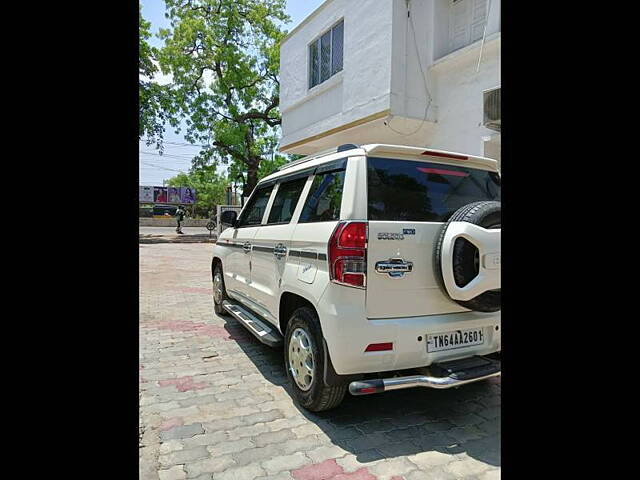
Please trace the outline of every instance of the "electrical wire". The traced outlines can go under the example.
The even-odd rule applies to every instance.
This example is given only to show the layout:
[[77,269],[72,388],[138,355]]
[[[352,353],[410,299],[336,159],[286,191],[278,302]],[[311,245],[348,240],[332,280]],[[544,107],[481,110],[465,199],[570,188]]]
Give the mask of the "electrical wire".
[[204,148],[210,148],[210,146],[198,144],[194,144],[186,143],[174,142],[166,141],[162,143],[165,143],[170,145],[181,146],[199,147]]
[[488,0],[488,2],[485,20],[484,25],[482,40],[481,44],[480,49],[477,67],[476,69],[476,73],[478,73],[480,67],[482,56],[486,35],[486,31],[490,12],[491,6],[491,0]]
[[[402,136],[410,136],[415,134],[423,127],[428,115],[428,111],[432,102],[432,96],[428,88],[426,78],[426,74],[422,65],[419,48],[416,37],[415,27],[409,6],[411,0],[407,0],[406,4],[408,12],[408,19],[407,26],[411,25],[412,34],[417,57],[426,94],[429,99],[425,109],[424,116],[419,126],[411,133],[405,133],[395,130],[390,124],[391,118],[384,124],[395,133]],[[408,61],[405,66],[405,79],[408,71]],[[406,88],[405,90],[405,96],[407,95]]]
[[168,154],[159,154],[152,152],[139,151],[140,154],[155,156],[163,158],[172,159],[187,160],[191,160],[196,156],[194,155],[184,155]]
[[161,166],[146,162],[144,162],[144,161],[140,163],[157,168],[164,170],[179,172],[183,172],[182,170],[178,170],[165,167]]

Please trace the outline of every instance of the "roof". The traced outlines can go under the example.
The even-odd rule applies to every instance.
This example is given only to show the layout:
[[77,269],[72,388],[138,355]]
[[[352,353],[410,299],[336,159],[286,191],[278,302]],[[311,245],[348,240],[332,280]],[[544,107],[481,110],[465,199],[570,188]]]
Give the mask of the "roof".
[[498,171],[498,162],[494,159],[474,155],[465,153],[434,149],[427,147],[418,147],[386,144],[368,144],[361,147],[370,156],[380,154],[391,154],[396,157],[410,157],[424,159],[428,159],[437,163],[454,163],[458,165],[468,166],[476,168]]
[[314,17],[333,0],[326,0],[306,17],[296,26],[281,40],[281,44],[288,40],[291,36],[299,30],[305,25]]

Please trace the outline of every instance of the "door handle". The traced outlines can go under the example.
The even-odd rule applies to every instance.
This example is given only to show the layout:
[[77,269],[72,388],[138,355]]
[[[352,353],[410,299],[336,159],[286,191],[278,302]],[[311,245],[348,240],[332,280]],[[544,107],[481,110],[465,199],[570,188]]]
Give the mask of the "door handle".
[[274,248],[274,255],[279,259],[287,255],[287,249],[285,245],[281,243],[277,244]]
[[251,244],[249,242],[245,242],[243,246],[243,251],[244,249],[245,253],[249,253],[251,249]]
[[413,262],[409,261],[405,261],[401,258],[392,258],[388,260],[376,262],[375,267],[376,273],[387,274],[392,278],[401,278],[407,273],[412,272],[413,266]]

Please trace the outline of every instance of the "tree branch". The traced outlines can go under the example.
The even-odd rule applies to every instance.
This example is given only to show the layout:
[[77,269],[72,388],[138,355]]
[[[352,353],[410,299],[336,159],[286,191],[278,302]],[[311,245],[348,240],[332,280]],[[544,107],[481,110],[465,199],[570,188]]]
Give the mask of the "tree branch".
[[246,162],[246,160],[245,156],[241,153],[235,150],[228,145],[224,143],[216,141],[215,141],[210,144],[218,148],[219,148],[229,155],[244,163]]
[[243,123],[247,120],[252,119],[259,119],[264,121],[272,127],[281,124],[281,119],[268,116],[270,112],[279,105],[279,96],[275,96],[267,107],[264,112],[253,110],[246,113],[235,118],[234,120],[239,123]]

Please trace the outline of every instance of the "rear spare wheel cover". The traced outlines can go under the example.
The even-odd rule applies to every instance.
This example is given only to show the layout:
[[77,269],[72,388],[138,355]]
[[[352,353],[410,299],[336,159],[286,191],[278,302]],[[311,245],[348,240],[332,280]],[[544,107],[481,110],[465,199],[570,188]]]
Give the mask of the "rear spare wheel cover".
[[435,274],[442,289],[453,301],[468,309],[483,312],[495,312],[501,309],[500,280],[500,248],[501,204],[496,201],[482,201],[468,204],[455,212],[441,230],[434,253],[434,264]]

